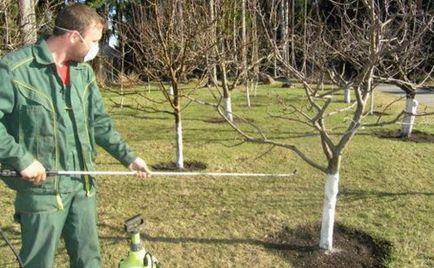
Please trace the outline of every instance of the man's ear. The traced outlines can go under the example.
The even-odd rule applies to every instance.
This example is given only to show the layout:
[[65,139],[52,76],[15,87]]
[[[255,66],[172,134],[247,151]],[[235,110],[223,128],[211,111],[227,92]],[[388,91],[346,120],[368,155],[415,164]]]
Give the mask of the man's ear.
[[78,32],[74,31],[73,32],[69,32],[65,34],[69,36],[67,37],[72,45],[73,44],[74,44],[81,41],[81,40],[79,36]]

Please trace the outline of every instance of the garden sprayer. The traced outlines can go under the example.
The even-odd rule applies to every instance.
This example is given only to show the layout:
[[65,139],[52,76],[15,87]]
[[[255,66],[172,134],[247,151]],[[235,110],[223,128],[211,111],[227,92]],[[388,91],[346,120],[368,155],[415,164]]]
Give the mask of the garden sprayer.
[[136,215],[125,222],[124,226],[125,230],[131,237],[130,243],[130,247],[127,258],[121,260],[119,264],[119,268],[160,268],[160,264],[158,260],[149,253],[144,247],[140,237],[140,230],[139,228],[144,222],[143,218],[139,215]]

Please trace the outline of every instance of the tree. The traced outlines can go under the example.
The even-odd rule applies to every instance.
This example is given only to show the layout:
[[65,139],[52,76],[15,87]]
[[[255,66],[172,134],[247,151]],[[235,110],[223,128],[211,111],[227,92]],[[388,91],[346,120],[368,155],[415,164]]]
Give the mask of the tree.
[[385,31],[382,38],[388,42],[383,42],[385,53],[375,70],[375,79],[380,82],[396,85],[406,93],[406,105],[404,111],[404,117],[401,129],[401,136],[406,137],[411,136],[416,114],[418,103],[415,97],[418,91],[431,77],[434,70],[432,63],[434,56],[434,52],[429,40],[433,36],[434,18],[433,7],[420,1],[409,4],[399,1],[395,1],[384,7],[383,13],[388,19],[389,31]]
[[[289,149],[301,158],[307,163],[325,174],[325,193],[319,247],[328,251],[333,251],[333,234],[337,196],[339,186],[341,163],[345,150],[354,136],[363,124],[369,98],[373,91],[374,72],[381,59],[387,55],[386,43],[391,41],[384,39],[385,33],[394,31],[390,19],[390,14],[384,14],[382,1],[368,0],[339,2],[324,0],[317,4],[326,3],[332,11],[323,12],[319,8],[317,14],[311,12],[303,26],[306,34],[299,30],[295,40],[296,47],[310,52],[306,54],[306,61],[315,66],[315,71],[321,75],[311,78],[303,68],[299,69],[291,63],[279,48],[278,44],[269,29],[274,29],[270,25],[264,11],[260,13],[267,38],[272,47],[279,65],[286,69],[304,87],[305,97],[305,104],[299,107],[285,101],[284,111],[290,111],[289,117],[285,115],[275,115],[275,117],[284,118],[300,123],[318,134],[320,144],[324,158],[324,162],[315,160],[316,158],[304,152],[293,143],[285,143],[269,139],[257,126],[256,131],[260,136],[255,136],[242,129],[233,123],[229,122],[231,126],[243,136],[246,141],[273,145]],[[332,88],[326,92],[320,93],[322,77],[332,74],[336,76],[351,73],[337,79],[333,77],[330,81],[336,83],[337,89],[341,90],[339,80],[343,79],[352,85],[355,101],[352,105],[344,107],[339,106],[332,95],[337,90]],[[344,113],[350,118],[337,125],[329,126],[330,118]],[[337,128],[346,130],[343,133],[332,131]],[[339,65],[344,68],[344,72],[337,72]],[[390,1],[384,1],[385,5],[394,3]],[[407,6],[412,3],[402,3]],[[219,110],[220,114],[225,114]]]
[[[149,112],[162,112],[170,114],[174,117],[176,133],[176,166],[180,169],[184,168],[182,114],[183,107],[182,102],[187,94],[181,83],[184,78],[196,72],[202,78],[192,87],[199,87],[206,74],[206,55],[210,49],[207,41],[209,27],[207,20],[209,9],[207,5],[193,0],[187,1],[174,0],[168,1],[162,1],[152,0],[145,4],[140,1],[131,1],[131,12],[126,20],[127,23],[117,22],[123,30],[118,34],[125,34],[126,46],[131,50],[133,61],[132,67],[143,77],[150,77],[153,81],[158,81],[160,90],[172,110],[165,110],[156,108],[140,107]],[[169,95],[168,88],[174,91]]]

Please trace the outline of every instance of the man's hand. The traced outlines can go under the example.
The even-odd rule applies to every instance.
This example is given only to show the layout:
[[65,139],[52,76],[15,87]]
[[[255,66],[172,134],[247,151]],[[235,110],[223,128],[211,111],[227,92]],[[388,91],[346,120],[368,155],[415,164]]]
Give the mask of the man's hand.
[[151,176],[151,172],[148,168],[144,160],[138,157],[128,166],[128,169],[131,171],[137,171],[137,176],[142,178],[149,177]]
[[39,161],[35,160],[29,165],[29,166],[20,172],[20,174],[24,180],[31,181],[29,182],[39,183],[46,180],[46,171],[44,167]]

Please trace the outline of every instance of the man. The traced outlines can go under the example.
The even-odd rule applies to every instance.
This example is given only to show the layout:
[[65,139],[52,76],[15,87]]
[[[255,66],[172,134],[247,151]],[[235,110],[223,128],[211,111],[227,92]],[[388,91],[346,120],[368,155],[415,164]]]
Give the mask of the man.
[[15,210],[15,217],[21,226],[22,246],[20,255],[26,267],[37,268],[53,267],[54,259],[59,240],[63,237],[70,260],[70,267],[100,267],[101,263],[97,233],[95,178],[85,176],[46,176],[46,170],[94,170],[95,146],[99,145],[132,171],[137,171],[138,176],[145,177],[150,173],[144,161],[136,156],[113,128],[112,121],[105,111],[102,98],[96,83],[94,73],[90,66],[84,62],[92,59],[98,53],[98,43],[102,36],[105,22],[93,9],[81,4],[71,4],[61,10],[56,19],[52,36],[42,38],[35,44],[10,53],[0,60],[0,160],[2,168],[17,170],[21,177],[3,178],[7,185],[16,191]]

